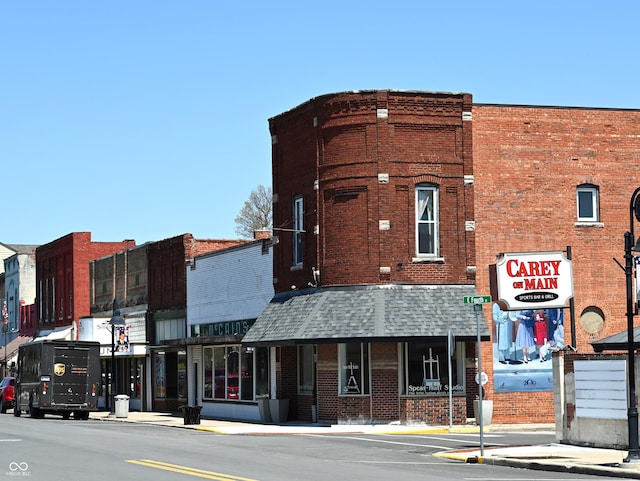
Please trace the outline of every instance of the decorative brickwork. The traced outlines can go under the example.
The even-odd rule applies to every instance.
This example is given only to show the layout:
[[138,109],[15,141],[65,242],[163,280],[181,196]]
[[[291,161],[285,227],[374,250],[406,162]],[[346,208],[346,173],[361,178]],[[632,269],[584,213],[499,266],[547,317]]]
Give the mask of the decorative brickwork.
[[[465,230],[465,221],[473,217],[473,186],[463,187],[463,176],[472,171],[472,140],[471,123],[462,121],[462,112],[471,109],[471,95],[380,91],[363,91],[327,95],[312,100],[290,111],[270,119],[270,132],[278,141],[273,144],[274,208],[274,226],[280,242],[274,249],[274,277],[278,279],[275,292],[287,291],[293,286],[304,288],[313,281],[312,268],[319,269],[321,285],[400,283],[427,284],[472,284],[475,278],[465,267],[475,265],[474,232]],[[432,182],[440,186],[440,197],[441,237],[448,240],[440,245],[442,262],[415,263],[415,186],[421,182]],[[292,233],[285,230],[292,228],[293,198],[302,195],[304,203],[303,266],[293,266]],[[380,182],[378,174],[388,174],[388,182]],[[380,223],[389,221],[389,229],[381,230]],[[378,115],[381,109],[387,111],[388,116]]]

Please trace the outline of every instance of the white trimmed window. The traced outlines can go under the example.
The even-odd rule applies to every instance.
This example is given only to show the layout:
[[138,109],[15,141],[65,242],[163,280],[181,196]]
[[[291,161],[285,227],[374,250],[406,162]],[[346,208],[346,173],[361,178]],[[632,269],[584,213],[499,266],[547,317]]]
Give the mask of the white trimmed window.
[[585,184],[577,187],[576,191],[577,199],[577,218],[578,222],[600,222],[599,213],[599,194],[598,187],[590,184]]
[[416,188],[415,198],[416,212],[416,251],[418,257],[422,256],[437,257],[439,254],[439,230],[438,199],[438,187],[430,184],[419,184]]
[[293,263],[294,266],[301,266],[303,263],[303,250],[304,212],[303,197],[295,197],[293,203]]

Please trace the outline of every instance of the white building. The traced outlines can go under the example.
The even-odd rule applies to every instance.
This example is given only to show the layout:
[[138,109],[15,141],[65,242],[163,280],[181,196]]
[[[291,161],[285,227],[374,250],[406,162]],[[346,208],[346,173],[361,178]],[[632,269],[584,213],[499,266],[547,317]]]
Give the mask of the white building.
[[251,420],[261,420],[257,400],[268,398],[271,392],[270,357],[268,348],[252,348],[241,345],[241,339],[274,296],[273,280],[272,239],[259,239],[247,243],[195,257],[187,269],[187,358],[188,396],[189,404],[202,406],[202,416]]
[[20,329],[20,306],[34,305],[36,293],[36,274],[35,251],[36,246],[14,246],[18,250],[12,255],[4,259],[3,266],[5,274],[5,296],[9,319],[9,331],[16,331]]

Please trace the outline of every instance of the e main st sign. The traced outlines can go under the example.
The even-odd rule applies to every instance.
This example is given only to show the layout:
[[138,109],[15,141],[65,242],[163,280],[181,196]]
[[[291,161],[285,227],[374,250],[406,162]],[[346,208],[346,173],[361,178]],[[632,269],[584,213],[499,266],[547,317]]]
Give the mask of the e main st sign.
[[566,258],[563,251],[551,252],[504,253],[496,264],[490,266],[490,280],[492,297],[506,306],[506,310],[521,310],[532,309],[561,308],[566,306],[568,300],[573,297],[573,285],[572,262]]

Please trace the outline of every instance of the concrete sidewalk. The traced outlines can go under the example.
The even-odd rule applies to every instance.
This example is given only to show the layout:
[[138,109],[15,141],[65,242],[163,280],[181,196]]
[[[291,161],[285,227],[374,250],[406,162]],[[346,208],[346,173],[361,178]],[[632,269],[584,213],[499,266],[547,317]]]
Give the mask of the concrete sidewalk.
[[[462,462],[508,466],[517,468],[636,479],[640,479],[640,463],[624,463],[623,458],[627,456],[627,451],[574,446],[556,443],[544,445],[486,448],[482,457],[479,449],[438,452],[435,456]],[[235,421],[216,420],[201,418],[199,424],[185,424],[182,414],[150,412],[129,412],[126,417],[119,418],[106,412],[92,412],[89,419],[117,422],[139,423],[197,430],[230,435],[241,434],[406,434],[470,433],[479,432],[479,428],[475,425],[444,427],[421,425],[381,424],[377,425],[355,424],[339,424],[335,425],[286,423],[277,425]],[[484,432],[531,431],[554,431],[554,425],[548,424],[520,425],[491,425]]]
[[623,463],[628,452],[619,450],[584,447],[553,443],[545,445],[523,446],[494,448],[484,449],[484,456],[480,456],[480,450],[451,451],[434,454],[439,457],[457,460],[464,462],[506,466],[526,469],[572,473],[586,475],[595,475],[621,478],[640,479],[640,463]]

